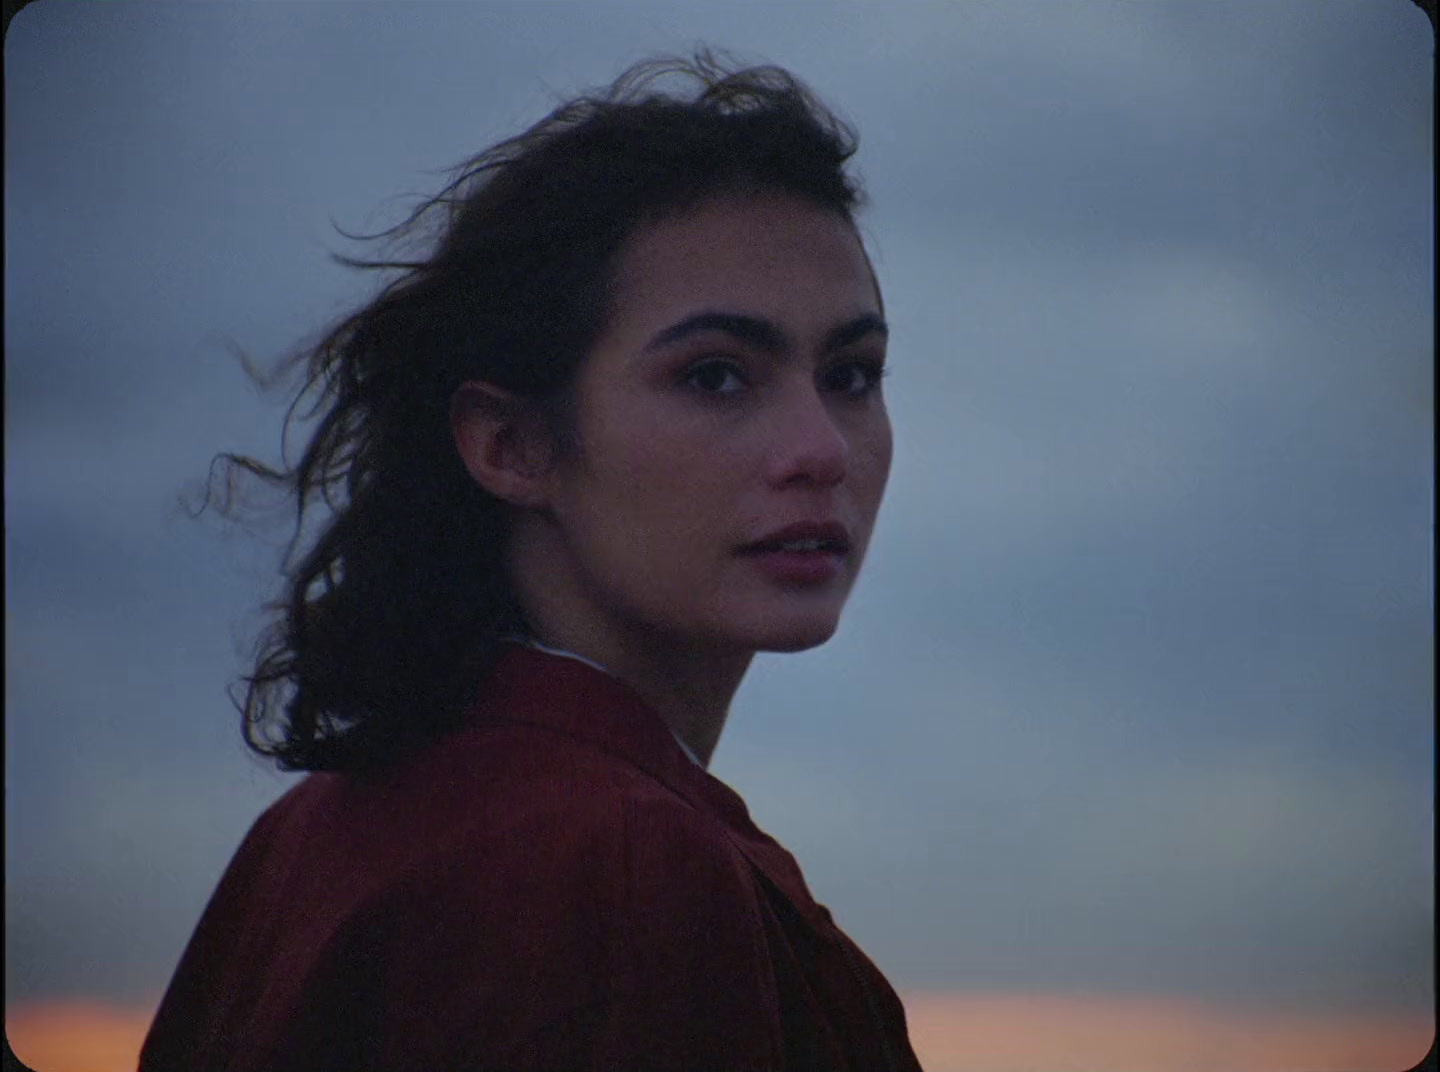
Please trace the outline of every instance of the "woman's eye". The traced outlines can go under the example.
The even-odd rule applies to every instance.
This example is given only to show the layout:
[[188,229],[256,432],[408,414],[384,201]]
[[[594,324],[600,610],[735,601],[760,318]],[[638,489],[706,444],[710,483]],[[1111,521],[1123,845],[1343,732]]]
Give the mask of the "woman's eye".
[[863,396],[877,388],[886,371],[882,363],[873,361],[855,361],[838,364],[827,371],[824,378],[824,385],[826,389],[852,396]]
[[735,394],[744,389],[747,385],[742,372],[733,362],[715,360],[705,362],[693,367],[684,374],[684,382],[707,394],[726,395]]

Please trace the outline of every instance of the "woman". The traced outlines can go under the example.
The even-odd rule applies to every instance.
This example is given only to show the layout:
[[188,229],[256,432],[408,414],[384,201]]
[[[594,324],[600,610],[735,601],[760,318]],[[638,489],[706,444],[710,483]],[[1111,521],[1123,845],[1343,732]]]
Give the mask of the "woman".
[[[315,771],[260,817],[223,878],[171,983],[142,1054],[141,1069],[917,1069],[895,992],[811,896],[792,857],[753,825],[739,797],[704,771],[753,653],[807,649],[830,638],[865,553],[890,466],[891,432],[880,390],[886,335],[879,289],[851,218],[861,196],[845,170],[854,138],[785,73],[772,68],[726,73],[704,55],[692,64],[642,65],[601,96],[569,103],[523,135],[482,154],[400,231],[441,215],[440,239],[428,257],[364,263],[403,271],[374,302],[342,323],[309,356],[321,420],[298,466],[282,473],[238,457],[229,464],[293,489],[301,509],[297,535],[318,498],[335,512],[291,574],[282,618],[262,649],[245,702],[247,741],[286,768]],[[679,75],[697,87],[690,95],[661,93],[658,80]]]

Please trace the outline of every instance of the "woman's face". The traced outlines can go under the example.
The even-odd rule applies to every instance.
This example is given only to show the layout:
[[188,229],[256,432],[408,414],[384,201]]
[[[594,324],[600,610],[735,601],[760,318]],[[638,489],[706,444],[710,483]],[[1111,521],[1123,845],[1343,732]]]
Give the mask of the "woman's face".
[[865,554],[888,475],[892,449],[891,428],[878,381],[887,348],[879,294],[855,229],[838,215],[781,195],[720,199],[637,231],[617,256],[608,325],[580,371],[576,386],[577,449],[554,469],[548,501],[560,551],[552,566],[570,594],[566,614],[586,617],[586,633],[742,651],[804,649],[830,638]]

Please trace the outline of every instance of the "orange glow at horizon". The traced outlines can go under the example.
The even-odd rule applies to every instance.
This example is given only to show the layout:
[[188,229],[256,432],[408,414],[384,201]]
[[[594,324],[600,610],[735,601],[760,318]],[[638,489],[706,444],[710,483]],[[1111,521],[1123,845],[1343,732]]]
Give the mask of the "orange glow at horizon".
[[1415,1014],[1288,1014],[1209,1005],[1188,999],[1126,998],[1099,995],[1066,997],[1025,994],[944,993],[931,991],[902,993],[912,1044],[926,1072],[1288,1072],[1399,1072],[1413,1068],[1427,1051],[1435,1034],[1435,1017]]
[[[1416,1065],[1434,1038],[1434,1016],[1393,1014],[1305,1015],[1226,1009],[1186,1000],[911,991],[903,995],[913,1045],[925,1072],[1401,1072]],[[14,1005],[6,1009],[6,1032],[15,1055],[37,1072],[132,1072],[155,1006],[131,1006],[79,998]]]
[[19,1004],[6,1007],[5,1030],[11,1049],[23,1064],[37,1072],[135,1072],[140,1048],[159,1000],[143,1006],[117,1004],[100,999],[76,998]]

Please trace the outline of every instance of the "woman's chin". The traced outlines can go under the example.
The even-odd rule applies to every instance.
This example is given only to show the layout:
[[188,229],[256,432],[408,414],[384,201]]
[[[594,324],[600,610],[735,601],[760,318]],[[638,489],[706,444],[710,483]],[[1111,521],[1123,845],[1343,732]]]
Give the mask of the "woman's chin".
[[844,595],[832,592],[816,598],[817,593],[809,593],[810,598],[802,600],[794,598],[732,601],[709,619],[705,633],[710,642],[724,648],[760,652],[798,652],[814,648],[827,642],[836,633],[845,601]]
[[807,650],[823,644],[833,636],[838,626],[838,615],[817,616],[807,621],[778,622],[768,623],[768,627],[760,631],[762,635],[761,642],[755,645],[757,651],[780,652],[795,652]]

